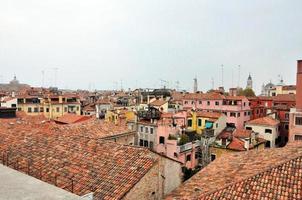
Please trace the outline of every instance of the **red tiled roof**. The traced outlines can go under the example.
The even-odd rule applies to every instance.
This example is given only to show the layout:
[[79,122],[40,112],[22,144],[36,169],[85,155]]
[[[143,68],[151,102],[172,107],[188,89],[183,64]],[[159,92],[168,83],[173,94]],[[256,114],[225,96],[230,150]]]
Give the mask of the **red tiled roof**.
[[235,137],[233,137],[231,142],[228,144],[227,148],[232,150],[239,151],[245,151],[246,149],[244,146],[244,141],[241,140]]
[[162,113],[161,116],[161,118],[172,118],[173,117],[173,113]]
[[64,126],[60,126],[47,122],[36,120],[26,120],[21,118],[12,120],[0,120],[0,159],[4,164],[49,183],[61,188],[72,192],[81,196],[93,191],[95,199],[120,199],[135,186],[138,181],[147,173],[158,160],[158,155],[144,148],[133,147],[105,141],[97,139],[94,133],[87,132],[78,125],[79,131],[62,131]]
[[100,99],[95,103],[98,104],[110,104],[110,103],[109,99]]
[[166,102],[167,104],[167,101],[161,100],[156,100],[150,103],[151,106],[161,106],[165,104]]
[[3,98],[2,102],[7,102],[15,99],[17,98],[11,97],[6,97],[4,98]]
[[247,122],[246,124],[249,125],[260,125],[271,126],[275,126],[279,124],[281,122],[278,120],[274,119],[271,117],[261,117],[263,118],[258,118]]
[[222,113],[214,112],[199,111],[196,113],[197,117],[203,117],[207,118],[218,119],[222,116],[224,115]]
[[283,85],[282,90],[296,90],[296,85],[286,85],[288,86],[284,86]]
[[226,96],[226,99],[229,100],[247,100],[247,97],[243,96]]
[[223,199],[227,200],[240,199],[249,199],[253,200],[266,199],[291,199],[295,200],[302,199],[302,142],[290,144],[283,148],[278,148],[258,150],[254,150],[237,153],[230,153],[217,159],[199,172],[181,186],[165,198],[169,200],[173,199],[177,200],[182,199],[198,199],[202,200],[207,199]]
[[56,122],[64,124],[71,124],[84,121],[90,119],[90,117],[89,116],[85,116],[72,114],[66,114],[62,116],[55,120]]
[[295,102],[296,100],[296,95],[292,94],[279,94],[279,95],[272,97],[273,101],[278,102]]
[[236,129],[233,134],[234,137],[241,138],[247,138],[251,137],[252,131],[253,130],[238,129]]

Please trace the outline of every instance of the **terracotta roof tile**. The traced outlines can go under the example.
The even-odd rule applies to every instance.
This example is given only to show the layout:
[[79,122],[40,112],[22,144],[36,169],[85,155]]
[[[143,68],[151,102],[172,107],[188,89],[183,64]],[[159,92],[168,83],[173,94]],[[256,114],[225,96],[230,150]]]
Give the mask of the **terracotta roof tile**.
[[[83,124],[60,126],[50,122],[37,120],[37,118],[19,118],[8,120],[0,120],[0,162],[13,168],[61,188],[72,192],[78,195],[82,195],[93,192],[95,199],[121,199],[152,167],[157,162],[158,156],[146,149],[142,148],[127,146],[98,139],[99,137],[94,133],[87,131]],[[63,127],[67,127],[66,131]]]
[[277,102],[295,102],[296,100],[296,95],[292,94],[280,94],[271,98],[274,100],[272,101]]
[[302,198],[302,142],[289,144],[283,148],[279,148],[259,150],[253,150],[237,153],[231,153],[217,159],[199,172],[177,189],[168,195],[166,199],[223,199],[227,200],[238,199],[250,199],[254,200],[263,199],[290,199],[297,200]]
[[236,129],[233,134],[234,137],[241,138],[247,138],[251,137],[252,131],[253,130],[238,129]]
[[261,117],[263,118],[258,118],[247,122],[246,124],[249,125],[260,125],[271,126],[275,126],[279,124],[281,122],[278,120],[274,119],[271,117]]
[[66,124],[71,124],[76,123],[90,119],[90,117],[89,116],[85,116],[73,114],[67,114],[63,115],[63,116],[56,119],[55,121],[59,123]]

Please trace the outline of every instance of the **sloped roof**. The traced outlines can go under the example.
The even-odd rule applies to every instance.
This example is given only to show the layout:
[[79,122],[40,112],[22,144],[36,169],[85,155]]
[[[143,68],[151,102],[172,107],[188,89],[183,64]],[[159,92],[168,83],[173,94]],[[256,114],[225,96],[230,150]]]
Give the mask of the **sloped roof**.
[[199,111],[196,113],[197,117],[203,117],[207,118],[218,119],[222,116],[223,116],[223,114],[218,112],[209,112],[203,111]]
[[266,116],[268,117],[266,117],[258,118],[247,122],[246,124],[249,125],[256,125],[271,126],[275,126],[279,124],[280,122],[280,121],[275,119],[271,117]]
[[252,131],[253,130],[238,129],[237,129],[233,132],[233,136],[239,138],[247,138],[251,137]]
[[25,120],[16,119],[12,120],[0,120],[0,155],[9,156],[9,163],[17,163],[19,171],[26,172],[30,169],[30,175],[69,191],[81,196],[93,191],[95,199],[120,199],[135,186],[138,181],[149,171],[158,160],[159,156],[145,148],[122,145],[117,143],[100,140],[94,134],[83,129],[77,125],[78,131],[70,129],[64,131],[59,127],[66,127],[50,123],[32,120]]
[[59,123],[67,124],[71,124],[87,120],[91,117],[87,116],[73,114],[68,114],[70,113],[63,115],[64,116],[58,118],[55,120],[53,120]]
[[301,187],[302,183],[302,142],[288,144],[286,147],[280,148],[258,150],[253,150],[237,153],[231,153],[217,159],[199,172],[181,186],[165,198],[168,199],[198,199],[202,200],[207,199],[223,199],[227,200],[240,199],[249,199],[253,200],[264,199],[295,199],[297,200],[302,198],[302,191]]
[[167,101],[161,100],[156,100],[152,102],[149,104],[152,106],[161,106],[167,103]]
[[296,95],[294,94],[279,94],[276,96],[272,97],[273,101],[278,102],[278,101],[281,102],[295,102],[296,100]]
[[245,151],[246,149],[244,146],[244,141],[241,140],[235,137],[233,137],[231,141],[227,147],[229,149],[237,151]]

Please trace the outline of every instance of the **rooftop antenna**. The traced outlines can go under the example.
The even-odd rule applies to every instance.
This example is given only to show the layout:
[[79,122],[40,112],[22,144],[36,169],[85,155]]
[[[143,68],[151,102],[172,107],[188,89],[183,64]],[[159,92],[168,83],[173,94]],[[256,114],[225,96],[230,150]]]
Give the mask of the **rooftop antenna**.
[[54,87],[57,87],[57,76],[58,68],[56,67],[53,68],[54,72]]
[[233,89],[234,85],[234,71],[232,67],[232,84],[231,86]]
[[240,86],[240,79],[241,67],[242,66],[238,65],[238,89]]
[[214,90],[214,78],[212,76],[211,80],[212,90]]
[[221,77],[222,85],[221,85],[223,88],[224,84],[224,66],[222,63],[221,68]]
[[44,88],[44,84],[45,72],[43,69],[41,73],[42,73],[42,88]]
[[179,91],[179,85],[180,83],[177,79],[176,84],[176,90]]

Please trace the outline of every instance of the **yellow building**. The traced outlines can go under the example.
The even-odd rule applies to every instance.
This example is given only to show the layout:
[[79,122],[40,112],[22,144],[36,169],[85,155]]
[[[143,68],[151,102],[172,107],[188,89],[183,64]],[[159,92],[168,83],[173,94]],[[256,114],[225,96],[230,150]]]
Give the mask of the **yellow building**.
[[67,95],[63,95],[49,96],[45,98],[44,99],[43,108],[44,106],[44,116],[50,119],[56,119],[68,113],[76,114],[77,115],[81,115],[81,105],[79,97],[76,95],[69,94]]
[[43,115],[44,111],[43,102],[43,98],[42,98],[35,96],[24,95],[22,96],[18,96],[17,99],[17,107],[18,111],[22,111],[26,113],[28,115],[33,115],[31,116],[39,115]]
[[105,116],[105,120],[109,122],[113,122],[114,124],[118,124],[122,121],[124,120],[128,122],[129,121],[134,121],[136,116],[134,112],[126,109],[121,109],[119,110],[111,110],[107,111]]
[[199,134],[202,134],[203,130],[208,129],[214,129],[218,131],[216,132],[219,132],[225,128],[226,124],[226,118],[224,114],[216,112],[209,112],[201,111],[195,112],[197,111],[193,111],[187,114],[187,130],[190,131],[195,131]]

